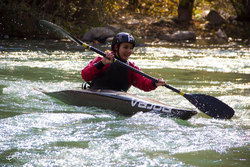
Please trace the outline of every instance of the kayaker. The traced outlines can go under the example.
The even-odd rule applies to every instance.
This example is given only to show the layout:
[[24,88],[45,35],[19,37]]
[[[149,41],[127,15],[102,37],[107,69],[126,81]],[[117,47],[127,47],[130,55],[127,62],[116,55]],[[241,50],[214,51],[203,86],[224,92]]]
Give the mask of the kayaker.
[[139,70],[141,70],[134,63],[129,61],[129,56],[133,53],[133,49],[135,46],[135,40],[133,36],[125,32],[121,32],[114,36],[111,46],[111,51],[106,51],[106,57],[99,56],[94,59],[83,69],[81,74],[83,79],[90,84],[90,89],[106,89],[122,91],[128,92],[127,91],[132,85],[142,90],[147,91],[155,90],[158,86],[162,86],[166,84],[162,78],[159,78],[157,83],[154,82],[147,78],[128,69],[123,67],[117,63],[113,63],[114,58],[118,59]]

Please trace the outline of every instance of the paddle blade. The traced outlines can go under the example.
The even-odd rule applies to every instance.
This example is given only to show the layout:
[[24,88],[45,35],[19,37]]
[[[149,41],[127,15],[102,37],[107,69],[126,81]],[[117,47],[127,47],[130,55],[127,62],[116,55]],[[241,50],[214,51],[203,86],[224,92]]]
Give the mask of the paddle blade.
[[234,111],[232,108],[223,102],[216,98],[208,95],[202,94],[185,94],[184,97],[195,106],[202,112],[214,118],[221,119],[228,119],[232,118],[235,112]]
[[45,20],[40,20],[39,22],[41,26],[46,28],[51,31],[57,34],[58,37],[63,37],[68,38],[77,43],[81,45],[83,44],[83,42],[79,40],[72,35],[68,32],[66,31],[62,28],[55,24]]

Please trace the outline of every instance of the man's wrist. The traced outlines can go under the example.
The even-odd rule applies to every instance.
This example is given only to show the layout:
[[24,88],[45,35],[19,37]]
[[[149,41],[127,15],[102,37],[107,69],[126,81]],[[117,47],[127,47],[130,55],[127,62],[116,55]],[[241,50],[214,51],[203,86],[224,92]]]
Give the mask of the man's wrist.
[[103,68],[104,66],[103,62],[101,61],[98,62],[93,65],[99,70]]

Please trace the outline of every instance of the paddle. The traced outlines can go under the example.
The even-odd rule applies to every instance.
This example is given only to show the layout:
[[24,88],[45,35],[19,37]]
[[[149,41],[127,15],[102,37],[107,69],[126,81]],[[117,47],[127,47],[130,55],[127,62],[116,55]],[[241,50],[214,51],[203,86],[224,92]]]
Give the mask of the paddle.
[[[183,96],[184,97],[191,103],[201,111],[206,114],[214,118],[221,119],[230,119],[234,114],[234,110],[229,106],[218,99],[214,97],[208,95],[202,94],[188,94],[184,93],[177,89],[167,84],[166,83],[165,87]],[[45,20],[41,20],[40,23],[41,25],[46,27],[47,28],[52,30],[60,35],[64,35],[63,36],[68,38],[80,45],[101,55],[105,57],[106,55],[105,53],[81,41],[60,27],[52,23]],[[117,59],[113,59],[115,63],[119,63],[120,65],[133,71],[153,81],[154,82],[158,82],[158,80],[151,76],[130,66],[127,64]]]

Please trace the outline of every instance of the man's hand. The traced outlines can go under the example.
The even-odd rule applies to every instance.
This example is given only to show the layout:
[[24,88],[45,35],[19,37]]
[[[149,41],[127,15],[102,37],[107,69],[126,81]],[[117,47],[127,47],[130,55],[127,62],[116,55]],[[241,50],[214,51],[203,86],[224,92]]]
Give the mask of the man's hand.
[[102,60],[101,60],[104,65],[113,63],[114,55],[113,56],[112,52],[108,51],[104,52],[106,53],[106,57],[103,57]]
[[162,79],[164,78],[158,78],[158,82],[154,84],[157,86],[162,86],[166,85],[166,82]]

